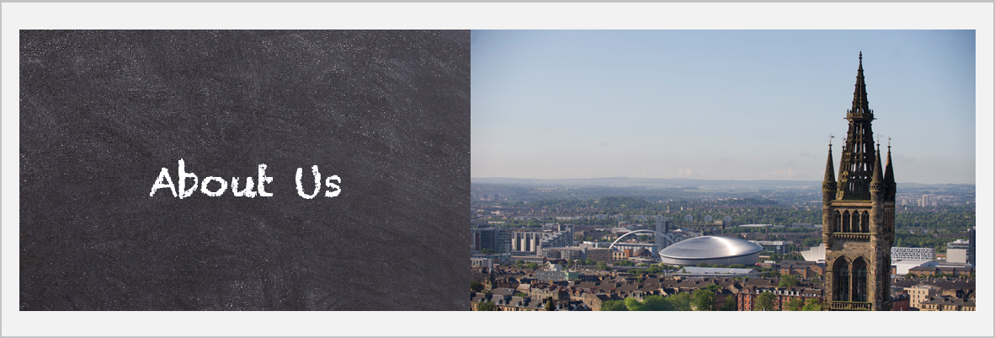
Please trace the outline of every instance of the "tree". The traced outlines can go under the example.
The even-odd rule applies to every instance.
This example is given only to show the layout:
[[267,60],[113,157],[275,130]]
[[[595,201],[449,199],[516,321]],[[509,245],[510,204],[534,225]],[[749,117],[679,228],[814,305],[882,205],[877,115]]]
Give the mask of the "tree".
[[698,311],[714,311],[715,295],[713,291],[702,289],[696,289],[691,297],[691,301],[690,305],[693,310]]
[[548,311],[555,311],[555,305],[554,305],[552,297],[548,297],[545,304],[545,310]]
[[727,296],[720,310],[723,311],[738,311],[737,297],[735,294],[733,295]]
[[524,263],[524,261],[520,259],[516,260],[515,264],[518,265],[523,265]]
[[590,258],[587,258],[585,261],[585,265],[594,265],[599,263]]
[[813,238],[808,238],[802,241],[802,246],[808,247],[812,247],[816,245],[817,244],[817,240]]
[[770,292],[763,292],[758,296],[756,301],[754,305],[754,311],[774,311],[774,303],[775,295]]
[[608,300],[603,302],[601,306],[600,311],[629,311],[625,304],[624,300]]
[[470,284],[471,290],[475,292],[479,292],[483,291],[485,287],[483,284],[473,280],[471,280]]
[[525,265],[526,268],[531,269],[537,269],[538,267],[539,266],[535,263],[529,263]]
[[782,275],[782,276],[779,283],[779,288],[789,288],[794,286],[798,284],[798,281],[796,277],[792,275],[788,274],[789,275]]
[[808,300],[802,308],[802,311],[821,311],[821,305],[818,299],[814,298],[812,298]]
[[644,297],[642,304],[645,310],[652,311],[673,311],[672,305],[667,299],[662,296],[658,295],[652,295]]
[[596,269],[599,270],[609,271],[610,269],[605,262],[598,262],[596,266]]
[[674,295],[667,297],[667,299],[670,303],[675,311],[691,311],[691,293],[679,293]]
[[483,254],[487,255],[492,254],[495,252],[489,248],[484,248],[480,250],[480,253]]
[[628,311],[672,311],[673,308],[668,300],[662,296],[656,295],[645,296],[641,302],[633,297],[625,298],[624,303]]
[[789,301],[785,309],[787,311],[801,311],[804,305],[804,301],[800,298],[796,298]]
[[722,287],[716,284],[711,284],[705,287],[706,290],[714,292],[721,289]]
[[479,304],[477,308],[478,311],[496,311],[500,310],[498,308],[493,302],[489,301],[484,301]]
[[647,309],[643,305],[641,302],[634,298],[629,297],[629,298],[624,299],[624,303],[628,311],[646,311]]
[[664,263],[659,264],[659,265],[662,270],[675,270],[678,268],[675,266],[671,266]]
[[697,265],[697,267],[709,267],[711,266],[707,263],[702,262]]

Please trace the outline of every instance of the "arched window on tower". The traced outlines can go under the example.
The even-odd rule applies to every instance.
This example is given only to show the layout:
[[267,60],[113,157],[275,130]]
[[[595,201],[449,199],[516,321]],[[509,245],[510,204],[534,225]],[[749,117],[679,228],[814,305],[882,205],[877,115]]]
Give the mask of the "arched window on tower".
[[851,221],[851,217],[849,211],[845,211],[842,216],[842,232],[851,232],[850,221]]
[[861,213],[860,224],[860,232],[867,233],[869,233],[869,212],[865,211]]
[[864,259],[861,257],[855,260],[853,264],[853,298],[852,296],[853,301],[862,302],[867,302],[867,265]]
[[833,216],[832,225],[833,223],[833,232],[842,232],[842,226],[841,222],[842,222],[841,218],[842,218],[840,213],[837,209],[837,211],[834,211]]
[[849,295],[850,291],[849,284],[850,278],[849,269],[849,265],[844,257],[838,257],[833,266],[833,300],[838,301],[849,301]]
[[858,211],[854,211],[851,215],[851,224],[852,228],[851,232],[861,232],[862,226],[861,228],[860,219],[860,212]]

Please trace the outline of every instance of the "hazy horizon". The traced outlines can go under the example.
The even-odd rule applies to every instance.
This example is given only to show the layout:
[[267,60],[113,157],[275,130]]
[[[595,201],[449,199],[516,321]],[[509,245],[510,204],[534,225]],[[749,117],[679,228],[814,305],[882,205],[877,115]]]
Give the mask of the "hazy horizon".
[[[579,178],[560,178],[556,179],[546,178],[532,178],[510,177],[471,177],[471,180],[496,180],[500,179],[513,180],[546,180],[550,181],[561,180],[597,180],[620,179],[655,180],[690,180],[713,181],[741,181],[745,182],[752,181],[791,181],[804,182],[821,183],[822,179],[816,180],[792,179],[746,179],[742,180],[736,179],[716,179],[694,178],[669,178],[647,177],[629,177],[620,176],[616,177],[601,177]],[[977,185],[974,183],[927,183],[907,181],[908,182],[898,181],[896,183],[900,185],[905,184],[932,185]]]
[[473,31],[471,35],[471,178],[574,179],[617,177],[644,178],[682,178],[716,180],[781,180],[822,181],[831,133],[834,175],[838,173],[842,143],[847,131],[846,111],[851,107],[858,63],[858,52],[863,52],[863,66],[870,106],[876,117],[872,127],[885,152],[890,138],[897,182],[930,184],[976,184],[975,32],[906,30],[702,31],[688,30],[612,31]]

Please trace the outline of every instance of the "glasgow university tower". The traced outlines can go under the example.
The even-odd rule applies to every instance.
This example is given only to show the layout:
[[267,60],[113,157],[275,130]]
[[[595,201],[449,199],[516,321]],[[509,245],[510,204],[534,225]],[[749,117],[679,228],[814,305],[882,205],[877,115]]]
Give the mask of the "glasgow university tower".
[[869,109],[863,73],[861,52],[860,56],[852,105],[846,116],[849,125],[841,156],[838,181],[834,176],[831,142],[822,189],[823,197],[823,241],[826,246],[826,299],[829,310],[863,310],[888,311],[891,307],[890,286],[891,264],[891,250],[894,240],[895,201],[896,189],[889,144],[886,166],[882,167],[880,144],[875,148],[871,124],[874,119],[873,111]]

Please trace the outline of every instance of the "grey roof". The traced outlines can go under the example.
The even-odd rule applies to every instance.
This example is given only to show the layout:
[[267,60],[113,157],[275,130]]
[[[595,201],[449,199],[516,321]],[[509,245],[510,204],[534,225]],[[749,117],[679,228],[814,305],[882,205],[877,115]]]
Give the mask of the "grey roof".
[[703,275],[708,274],[713,274],[717,275],[722,274],[749,274],[755,272],[753,269],[745,268],[731,268],[693,267],[687,266],[689,267],[682,267],[680,271],[686,271],[687,274]]
[[761,246],[744,240],[730,237],[710,236],[701,236],[682,241],[668,247],[661,251],[660,255],[667,258],[692,259],[735,257],[757,253],[763,250]]

